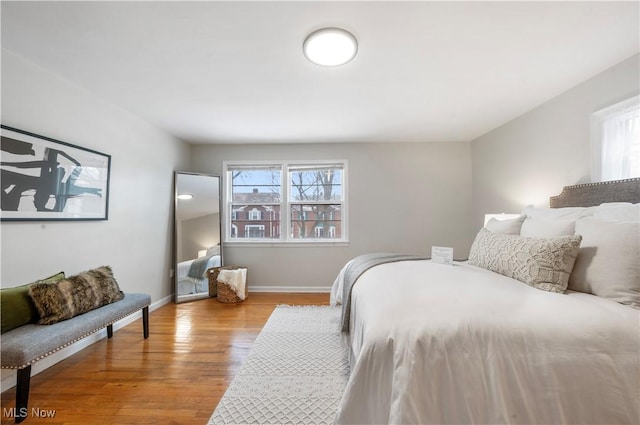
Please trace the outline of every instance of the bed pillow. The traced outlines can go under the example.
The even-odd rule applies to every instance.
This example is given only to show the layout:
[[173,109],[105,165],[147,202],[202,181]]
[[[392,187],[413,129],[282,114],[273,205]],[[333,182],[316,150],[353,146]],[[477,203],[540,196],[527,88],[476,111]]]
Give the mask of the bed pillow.
[[498,220],[495,218],[491,218],[487,223],[485,227],[489,230],[495,233],[508,234],[516,235],[520,234],[521,227],[526,216],[521,216],[513,219]]
[[124,296],[117,283],[109,266],[105,266],[87,271],[53,283],[41,282],[32,284],[28,290],[40,316],[39,324],[51,324],[74,317],[110,303],[121,300]]
[[554,208],[539,208],[531,205],[526,207],[522,210],[521,214],[527,217],[552,219],[575,220],[583,217],[592,216],[597,207],[576,207]]
[[220,245],[216,245],[216,246],[211,247],[206,250],[206,256],[220,255]]
[[519,280],[535,288],[551,292],[560,293],[564,292],[567,288],[568,283],[580,245],[581,235],[576,235],[547,239],[522,237],[518,235],[509,235],[494,233],[483,227],[476,237],[471,248],[469,259],[470,264]]
[[581,219],[576,222],[576,233],[582,235],[583,241],[573,272],[569,281],[569,289],[589,293],[616,301],[623,304],[640,307],[640,223],[624,222],[610,222],[593,217]]
[[519,236],[537,238],[546,238],[566,236],[575,234],[575,220],[547,218],[535,218],[529,217],[524,220]]
[[[39,318],[38,310],[28,294],[30,284],[20,286],[11,288],[7,288],[0,290],[0,305],[1,327],[0,333],[4,333],[24,325],[37,322]],[[65,278],[64,272],[60,272],[52,276],[36,282],[56,282]]]
[[594,217],[609,221],[640,222],[640,203],[633,204],[629,203],[603,203],[594,210]]

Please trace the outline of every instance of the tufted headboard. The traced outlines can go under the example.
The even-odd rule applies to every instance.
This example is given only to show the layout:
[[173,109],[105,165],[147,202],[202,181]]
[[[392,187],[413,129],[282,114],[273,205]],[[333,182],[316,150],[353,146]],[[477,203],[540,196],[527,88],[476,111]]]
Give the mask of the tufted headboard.
[[640,178],[629,179],[590,183],[569,186],[565,186],[560,194],[550,198],[550,208],[573,207],[583,207],[596,206],[605,202],[621,202],[640,203]]

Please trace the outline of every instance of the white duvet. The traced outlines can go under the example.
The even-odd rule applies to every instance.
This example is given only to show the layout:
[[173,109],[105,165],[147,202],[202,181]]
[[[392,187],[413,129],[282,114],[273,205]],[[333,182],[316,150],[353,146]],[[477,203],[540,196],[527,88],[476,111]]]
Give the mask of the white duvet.
[[[202,277],[197,279],[189,277],[188,273],[195,259],[183,261],[178,263],[176,269],[176,278],[178,295],[185,295],[205,292],[209,292],[209,285],[206,270]],[[206,269],[214,267],[219,267],[221,264],[221,255],[214,255],[207,261]]]
[[[409,261],[381,265],[368,270],[359,278],[352,292],[349,345],[352,351],[352,371],[335,421],[342,424],[460,424],[464,423],[493,424],[508,423],[537,424],[639,424],[640,418],[640,311],[592,295],[580,293],[554,294],[535,289],[515,280],[463,263],[447,266],[424,261]],[[332,299],[339,301],[340,288],[333,288]]]

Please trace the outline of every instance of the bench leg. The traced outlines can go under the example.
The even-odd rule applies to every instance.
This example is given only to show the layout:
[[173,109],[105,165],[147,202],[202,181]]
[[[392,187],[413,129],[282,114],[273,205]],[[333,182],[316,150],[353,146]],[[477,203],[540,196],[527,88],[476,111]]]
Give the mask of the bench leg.
[[30,365],[22,369],[17,369],[16,402],[15,423],[20,423],[26,419],[28,411],[28,400],[30,383],[31,365]]
[[143,325],[143,331],[144,337],[146,340],[149,336],[149,307],[147,306],[142,309]]
[[[149,307],[147,306],[142,308],[143,328],[144,337],[146,340],[149,336]],[[111,325],[107,325],[107,334],[108,338],[112,338],[113,334],[113,324],[109,324]]]

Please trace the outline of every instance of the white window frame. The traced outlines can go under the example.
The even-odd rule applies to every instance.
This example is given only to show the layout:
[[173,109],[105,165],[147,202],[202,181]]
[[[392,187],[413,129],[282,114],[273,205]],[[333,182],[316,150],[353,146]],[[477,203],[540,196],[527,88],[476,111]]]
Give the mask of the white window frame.
[[[274,161],[223,161],[223,178],[224,182],[223,201],[225,207],[222,212],[223,228],[223,240],[227,246],[281,246],[344,246],[349,245],[348,232],[348,160],[276,160]],[[290,233],[292,219],[291,214],[291,205],[301,202],[290,202],[289,193],[291,189],[288,174],[289,168],[302,165],[315,166],[329,166],[337,164],[342,165],[342,180],[341,184],[342,196],[342,201],[336,201],[332,203],[341,205],[341,227],[342,231],[341,238],[294,238]],[[231,204],[232,182],[228,177],[229,169],[235,167],[246,167],[248,166],[260,167],[265,166],[279,166],[281,171],[280,229],[280,239],[231,238]]]
[[[603,126],[606,121],[613,117],[624,113],[633,109],[637,109],[640,105],[640,94],[630,98],[594,112],[591,116],[591,178],[592,182],[597,182],[605,180],[611,180],[611,177],[603,175],[602,165],[603,159]],[[623,175],[614,179],[621,178],[638,177],[636,176],[629,176]]]

